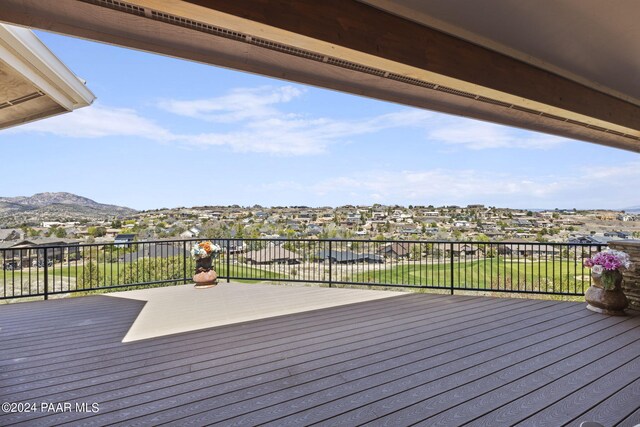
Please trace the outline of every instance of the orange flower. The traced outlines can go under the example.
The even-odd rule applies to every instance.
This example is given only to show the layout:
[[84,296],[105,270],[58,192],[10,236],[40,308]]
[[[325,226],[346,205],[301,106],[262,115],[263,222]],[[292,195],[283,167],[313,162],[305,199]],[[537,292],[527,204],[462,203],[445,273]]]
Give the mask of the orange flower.
[[199,244],[200,247],[204,249],[207,254],[211,253],[213,249],[212,246],[211,242],[206,241],[208,242],[203,242]]

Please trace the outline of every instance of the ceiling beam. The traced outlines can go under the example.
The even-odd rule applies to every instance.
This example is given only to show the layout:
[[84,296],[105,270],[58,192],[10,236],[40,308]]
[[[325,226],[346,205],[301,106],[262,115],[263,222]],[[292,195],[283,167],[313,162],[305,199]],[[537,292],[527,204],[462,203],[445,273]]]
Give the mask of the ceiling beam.
[[129,47],[405,104],[553,134],[640,152],[640,107],[525,63],[351,0],[244,0],[240,2],[229,0],[131,0],[127,2],[98,0],[4,0],[0,13],[0,20]]
[[[389,67],[390,63],[411,76],[504,101],[547,110],[551,113],[565,113],[595,125],[612,124],[631,130],[640,130],[640,107],[505,55],[385,12],[354,0],[242,0],[188,0],[163,7],[177,11],[183,16],[194,19],[206,16],[206,10],[243,19],[245,23],[236,22],[235,27],[243,32],[264,35],[272,40],[351,60],[371,66]],[[150,6],[155,2],[147,0],[133,1]],[[185,2],[201,8],[184,7]]]

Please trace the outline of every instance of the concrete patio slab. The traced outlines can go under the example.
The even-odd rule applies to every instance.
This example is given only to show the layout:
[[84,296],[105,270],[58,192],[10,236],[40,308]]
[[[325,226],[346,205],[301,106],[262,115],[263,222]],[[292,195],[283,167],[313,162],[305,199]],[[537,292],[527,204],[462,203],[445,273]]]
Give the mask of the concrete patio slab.
[[128,342],[201,329],[296,313],[398,296],[407,293],[376,290],[346,289],[262,284],[232,283],[220,283],[216,287],[205,289],[195,289],[193,285],[184,285],[169,287],[110,293],[105,295],[113,297],[142,300],[147,302],[122,342]]

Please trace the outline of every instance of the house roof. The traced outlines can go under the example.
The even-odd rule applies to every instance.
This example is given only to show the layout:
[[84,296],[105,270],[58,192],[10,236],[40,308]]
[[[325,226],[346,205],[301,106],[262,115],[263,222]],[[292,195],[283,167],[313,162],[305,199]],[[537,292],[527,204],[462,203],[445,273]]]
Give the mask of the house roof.
[[68,112],[90,105],[96,97],[77,76],[57,58],[37,37],[33,32],[27,29],[4,24],[0,24],[0,129]]
[[457,252],[464,251],[466,252],[471,251],[476,251],[480,249],[478,246],[466,243],[455,243],[451,245],[454,251],[459,251]]
[[380,252],[385,253],[393,252],[400,256],[408,255],[410,248],[410,243],[401,243],[395,242],[386,245],[380,249]]
[[371,253],[355,253],[351,251],[335,251],[337,250],[328,251],[324,250],[317,253],[317,257],[321,259],[326,259],[330,258],[338,262],[347,262],[351,261],[355,262],[368,260],[381,261],[382,259],[379,255]]
[[119,234],[115,236],[115,240],[133,240],[136,236],[136,234]]
[[263,249],[251,251],[246,253],[245,256],[247,260],[259,262],[270,262],[278,260],[295,260],[300,259],[300,256],[294,252],[288,250],[280,247],[268,247]]
[[161,243],[151,243],[143,245],[143,248],[137,252],[124,254],[123,257],[125,261],[132,262],[144,257],[159,258],[164,258],[187,255],[185,254],[189,251],[185,251],[183,246],[177,246],[172,243]]
[[68,239],[52,237],[35,237],[37,238],[32,238],[14,241],[4,242],[0,242],[0,248],[26,248],[38,246],[53,246],[60,245],[79,244],[79,241],[74,239]]
[[20,230],[12,229],[0,229],[0,241],[3,240],[4,240],[11,236],[15,233],[20,234]]

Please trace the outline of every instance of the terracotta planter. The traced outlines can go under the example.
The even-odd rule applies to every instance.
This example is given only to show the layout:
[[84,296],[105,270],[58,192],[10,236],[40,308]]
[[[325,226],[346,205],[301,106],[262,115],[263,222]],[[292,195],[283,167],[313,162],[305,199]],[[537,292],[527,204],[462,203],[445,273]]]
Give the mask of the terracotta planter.
[[[625,315],[624,309],[628,307],[628,301],[622,290],[621,286],[623,278],[622,274],[617,270],[612,271],[606,271],[602,274],[592,274],[593,283],[588,289],[585,295],[585,299],[588,304],[587,308],[593,311],[604,314],[613,315]],[[606,283],[612,283],[614,286],[607,286]]]
[[217,285],[217,273],[212,268],[212,257],[207,257],[196,260],[196,269],[194,277],[193,275],[193,280],[195,283],[195,288],[209,288]]

